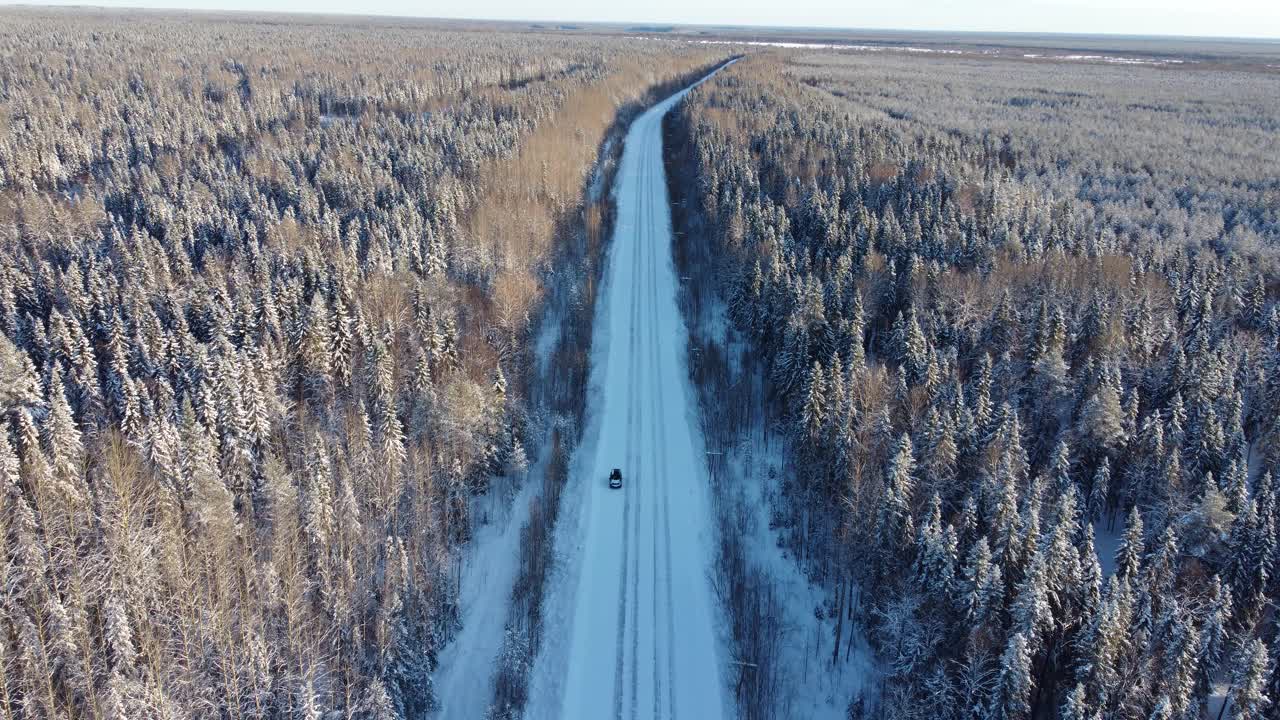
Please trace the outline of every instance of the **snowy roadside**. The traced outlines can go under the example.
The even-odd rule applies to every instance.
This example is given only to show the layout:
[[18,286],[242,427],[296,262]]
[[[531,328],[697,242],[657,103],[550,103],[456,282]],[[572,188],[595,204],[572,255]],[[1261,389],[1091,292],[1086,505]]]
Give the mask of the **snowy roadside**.
[[[551,445],[549,420],[537,423],[543,433],[534,462],[522,478],[495,478],[490,492],[472,501],[472,516],[480,518],[483,523],[475,532],[462,557],[459,596],[460,630],[440,654],[435,683],[439,705],[436,715],[441,718],[483,718],[494,698],[494,679],[497,658],[503,647],[513,588],[519,571],[521,530],[527,523],[547,471]],[[545,378],[553,351],[560,336],[562,308],[553,307],[539,328],[533,343],[536,375]]]
[[[690,384],[695,389],[712,480],[710,486],[720,545],[714,580],[719,597],[717,622],[721,645],[731,654],[727,707],[736,707],[743,718],[809,718],[819,720],[847,718],[851,700],[860,696],[870,705],[881,673],[861,631],[857,588],[846,586],[853,599],[837,597],[836,588],[811,581],[773,521],[785,500],[781,485],[791,470],[786,464],[786,439],[767,427],[759,370],[731,327],[717,288],[715,263],[679,211],[676,215],[678,268],[684,279],[680,303],[689,333],[689,353],[692,360]],[[682,208],[688,197],[674,177],[670,189],[674,206]],[[668,177],[678,160],[677,151],[667,151]]]
[[[592,473],[599,439],[604,391],[600,380],[606,375],[611,337],[608,319],[611,311],[608,273],[601,271],[595,290],[595,301],[591,321],[590,371],[582,420],[582,437],[569,450],[571,459],[558,517],[552,536],[555,549],[543,599],[542,640],[533,662],[539,671],[530,674],[524,718],[555,720],[561,708],[568,663],[569,643],[575,617],[573,602],[577,595],[586,529],[583,502],[572,500],[586,497],[586,485]],[[589,187],[592,199],[614,201],[612,175],[621,159],[624,131],[620,129],[618,138],[608,138],[601,155],[602,163],[593,174]],[[608,267],[613,245],[606,245],[599,259],[600,268]]]
[[[748,566],[764,586],[758,592],[767,598],[780,637],[769,663],[776,674],[771,680],[773,707],[765,716],[809,718],[813,720],[841,720],[846,718],[851,698],[873,693],[872,683],[879,673],[872,653],[853,618],[838,622],[835,616],[836,599],[832,591],[810,580],[787,548],[781,533],[771,523],[775,508],[785,501],[780,484],[785,476],[785,440],[764,426],[762,412],[742,431],[719,446],[721,472],[714,499],[720,516],[735,524]],[[727,350],[732,385],[750,386],[753,368],[737,367],[742,348],[731,336],[722,303],[718,299],[704,304],[704,312],[694,331],[698,347],[711,342]],[[721,604],[721,633],[727,647],[732,643],[727,607]],[[838,661],[834,659],[837,628],[841,631]],[[735,662],[752,663],[757,658],[737,657]]]
[[[536,707],[558,707],[566,662],[564,638],[568,636],[572,616],[564,611],[563,597],[573,598],[577,584],[568,581],[578,577],[576,560],[580,559],[580,553],[563,554],[559,548],[581,546],[578,538],[582,532],[581,505],[563,499],[583,496],[584,475],[589,474],[598,432],[598,424],[591,421],[599,410],[600,389],[593,385],[594,369],[605,364],[608,329],[598,319],[606,303],[596,302],[591,313],[592,341],[589,364],[593,370],[585,394],[587,399],[581,420],[582,436],[574,443],[572,433],[565,448],[571,459],[551,540],[556,551],[552,558],[542,605],[541,640],[532,664],[540,668],[554,668],[553,672],[534,672],[529,676],[524,717],[538,717]],[[602,200],[620,153],[620,143],[611,135],[605,141],[589,184],[588,197],[593,202]],[[549,332],[545,327],[536,344],[536,363],[539,377],[546,377],[553,372],[552,357],[561,338],[562,317],[558,317]],[[596,285],[597,297],[603,296],[605,279],[601,276]],[[598,261],[601,266],[607,263],[609,250],[606,245]],[[504,630],[500,622],[495,630],[501,636]],[[491,691],[485,697],[486,703],[494,699]],[[543,679],[554,680],[548,686]]]
[[[544,596],[542,642],[534,661],[540,672],[532,673],[529,681],[526,717],[530,720],[556,720],[559,712],[542,710],[561,707],[569,650],[567,641],[571,636],[574,617],[572,604],[578,590],[577,581],[580,575],[582,537],[585,533],[582,505],[568,499],[583,497],[585,484],[592,468],[599,431],[599,423],[592,420],[599,412],[599,388],[589,387],[586,413],[583,420],[585,431],[580,443],[573,448],[569,476],[564,488],[562,506],[553,536],[556,552]],[[598,354],[607,354],[607,342],[599,338],[608,333],[598,325],[591,355],[593,368],[604,361]],[[596,313],[607,312],[606,303],[597,303]],[[580,551],[565,553],[560,548],[575,548]]]
[[462,558],[459,605],[461,629],[441,653],[435,682],[439,703],[438,716],[444,718],[483,718],[493,696],[493,677],[495,661],[502,647],[511,592],[518,568],[520,530],[527,521],[532,500],[542,484],[537,479],[545,469],[545,451],[537,465],[531,469],[517,493],[509,502],[493,493],[480,500],[498,512],[491,512],[489,522],[476,531]]

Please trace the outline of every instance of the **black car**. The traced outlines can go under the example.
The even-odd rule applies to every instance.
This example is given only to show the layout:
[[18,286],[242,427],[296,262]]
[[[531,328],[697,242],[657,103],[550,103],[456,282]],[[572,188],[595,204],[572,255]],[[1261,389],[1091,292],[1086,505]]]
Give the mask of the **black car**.
[[622,474],[620,468],[614,468],[609,476],[609,488],[618,489],[622,487]]

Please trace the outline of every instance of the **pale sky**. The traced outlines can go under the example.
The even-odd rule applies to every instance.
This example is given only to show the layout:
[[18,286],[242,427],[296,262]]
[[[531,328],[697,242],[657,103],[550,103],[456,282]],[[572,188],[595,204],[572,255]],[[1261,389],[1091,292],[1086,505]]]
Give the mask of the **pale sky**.
[[112,6],[341,13],[486,19],[807,26],[886,29],[1136,34],[1280,38],[1280,0],[766,0],[429,0],[418,2],[411,0],[53,0],[47,4],[86,4]]

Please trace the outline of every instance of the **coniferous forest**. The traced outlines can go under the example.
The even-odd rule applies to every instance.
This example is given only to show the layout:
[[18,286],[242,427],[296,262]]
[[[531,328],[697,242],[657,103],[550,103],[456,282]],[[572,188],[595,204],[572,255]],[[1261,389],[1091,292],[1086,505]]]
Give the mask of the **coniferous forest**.
[[[883,676],[849,698],[849,718],[1272,718],[1280,699],[1276,469],[1280,466],[1280,115],[1274,74],[857,55],[811,52],[746,59],[712,80],[668,118],[668,164],[684,230],[680,261],[686,274],[706,280],[683,299],[687,314],[728,333],[692,338],[709,442],[727,451],[764,429],[786,458],[771,524],[807,575],[830,591],[818,625],[836,638],[828,668],[846,662],[857,637],[866,637]],[[744,717],[785,717],[769,684],[786,634],[771,615],[772,588],[736,539],[734,511],[722,511],[719,582],[733,590],[728,608],[735,652],[765,667],[738,666],[734,684]]]
[[[570,446],[582,400],[592,292],[606,208],[584,200],[583,187],[613,124],[657,86],[700,70],[724,53],[587,38],[469,32],[409,24],[118,14],[80,14],[10,10],[0,32],[0,355],[0,481],[5,552],[0,560],[0,718],[418,718],[433,707],[436,653],[456,632],[459,552],[473,528],[469,501],[506,477],[522,478],[548,427]],[[532,387],[531,339],[545,307],[563,307],[554,380]],[[530,583],[546,560],[535,523],[523,548]],[[516,607],[510,624],[527,636],[537,608]]]
[[[744,718],[840,717],[853,720],[1261,720],[1280,712],[1280,57],[1213,47],[1178,58],[1143,44],[1133,57],[1013,44],[738,45],[732,31],[307,16],[10,8],[0,10],[0,713],[0,720],[131,719],[413,720],[462,716],[442,706],[441,666],[480,649],[456,646],[469,617],[463,578],[473,565],[509,567],[509,581],[475,591],[501,608],[481,670],[486,719],[522,718],[540,662],[564,639],[543,630],[554,585],[569,582],[560,508],[581,504],[573,476],[591,439],[594,323],[620,199],[610,193],[628,125],[643,109],[719,69],[668,113],[661,131],[689,376],[707,452],[716,626],[727,709]],[[480,543],[483,528],[515,522],[510,545]]]

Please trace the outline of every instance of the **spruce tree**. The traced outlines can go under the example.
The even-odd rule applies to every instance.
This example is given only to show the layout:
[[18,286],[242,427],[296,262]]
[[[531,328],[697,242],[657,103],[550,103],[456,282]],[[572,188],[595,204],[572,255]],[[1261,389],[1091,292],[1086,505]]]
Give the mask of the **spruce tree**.
[[1231,688],[1228,695],[1230,712],[1229,717],[1233,720],[1252,720],[1263,717],[1275,700],[1266,695],[1266,684],[1268,676],[1271,671],[1269,658],[1266,647],[1262,640],[1256,638],[1241,648],[1232,671]]
[[1117,576],[1123,579],[1137,579],[1141,566],[1141,561],[1145,554],[1144,546],[1142,518],[1135,506],[1131,511],[1122,540],[1116,551],[1115,570]]
[[1019,631],[1011,636],[1001,658],[1000,671],[994,703],[991,710],[992,716],[1009,720],[1025,720],[1031,716],[1031,693],[1033,689],[1032,666],[1032,652],[1023,633]]

